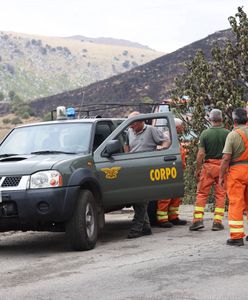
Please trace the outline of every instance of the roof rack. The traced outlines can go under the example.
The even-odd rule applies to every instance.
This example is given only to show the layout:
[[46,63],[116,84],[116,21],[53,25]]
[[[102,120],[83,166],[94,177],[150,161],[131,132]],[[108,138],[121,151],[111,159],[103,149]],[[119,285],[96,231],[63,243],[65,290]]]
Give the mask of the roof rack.
[[[166,106],[169,111],[170,109],[170,105],[166,103],[162,103],[156,102],[154,103],[136,103],[138,104],[130,103],[124,103],[126,104],[118,103],[110,103],[90,104],[81,106],[77,106],[73,107],[75,114],[74,118],[100,118],[103,116],[96,114],[98,115],[93,116],[92,113],[94,113],[98,111],[108,111],[112,109],[123,107],[131,107],[135,108],[142,113],[147,113],[147,108],[151,106],[151,108],[150,112],[154,112],[155,108],[159,106]],[[55,120],[56,119],[55,114],[57,115],[57,108],[51,111],[51,120]],[[65,115],[64,119],[68,119]]]

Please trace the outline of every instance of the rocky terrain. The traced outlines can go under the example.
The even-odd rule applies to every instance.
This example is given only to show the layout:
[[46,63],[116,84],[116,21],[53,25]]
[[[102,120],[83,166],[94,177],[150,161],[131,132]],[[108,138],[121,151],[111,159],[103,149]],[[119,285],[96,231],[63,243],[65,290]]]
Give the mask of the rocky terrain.
[[31,101],[37,98],[48,96],[85,86],[97,81],[99,81],[124,72],[154,59],[162,55],[164,53],[157,52],[145,46],[127,41],[101,38],[97,39],[93,39],[82,37],[76,37],[64,38],[37,36],[11,32],[0,32],[0,101],[5,101],[12,100],[14,94],[24,101]]

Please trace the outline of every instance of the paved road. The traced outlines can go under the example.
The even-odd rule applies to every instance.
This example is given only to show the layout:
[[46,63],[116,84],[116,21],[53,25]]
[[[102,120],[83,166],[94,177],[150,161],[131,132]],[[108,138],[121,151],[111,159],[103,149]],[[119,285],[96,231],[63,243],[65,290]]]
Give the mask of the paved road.
[[[154,299],[223,299],[227,300],[248,299],[248,241],[244,247],[237,248],[224,245],[228,235],[228,230],[220,232],[212,232],[210,214],[206,215],[205,223],[206,227],[200,232],[189,232],[188,227],[175,227],[171,229],[153,228],[153,235],[133,240],[126,239],[132,216],[128,214],[112,214],[107,216],[107,223],[95,249],[87,252],[72,252],[65,245],[64,233],[15,233],[0,234],[0,255],[1,259],[0,278],[0,300],[15,299],[21,300],[38,299],[95,299],[108,300],[129,299],[141,300]],[[191,221],[192,207],[184,207],[181,215]]]

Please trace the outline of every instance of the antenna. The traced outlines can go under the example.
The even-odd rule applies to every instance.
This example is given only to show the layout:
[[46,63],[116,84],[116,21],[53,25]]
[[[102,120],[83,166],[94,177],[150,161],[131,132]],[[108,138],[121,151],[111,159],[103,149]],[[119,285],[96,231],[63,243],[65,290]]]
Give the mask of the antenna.
[[80,105],[78,114],[78,118],[80,118],[81,110],[81,109],[83,105],[85,93],[85,91],[83,91],[81,104]]

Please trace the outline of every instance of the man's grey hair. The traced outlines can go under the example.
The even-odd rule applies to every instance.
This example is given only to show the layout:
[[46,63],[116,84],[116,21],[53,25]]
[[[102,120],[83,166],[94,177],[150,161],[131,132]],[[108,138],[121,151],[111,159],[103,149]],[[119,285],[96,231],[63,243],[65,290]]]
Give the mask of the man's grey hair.
[[222,111],[218,109],[212,109],[210,112],[209,117],[210,121],[217,122],[221,122],[223,120],[222,115]]
[[178,118],[174,118],[175,123],[176,127],[183,125],[183,121],[182,120]]

